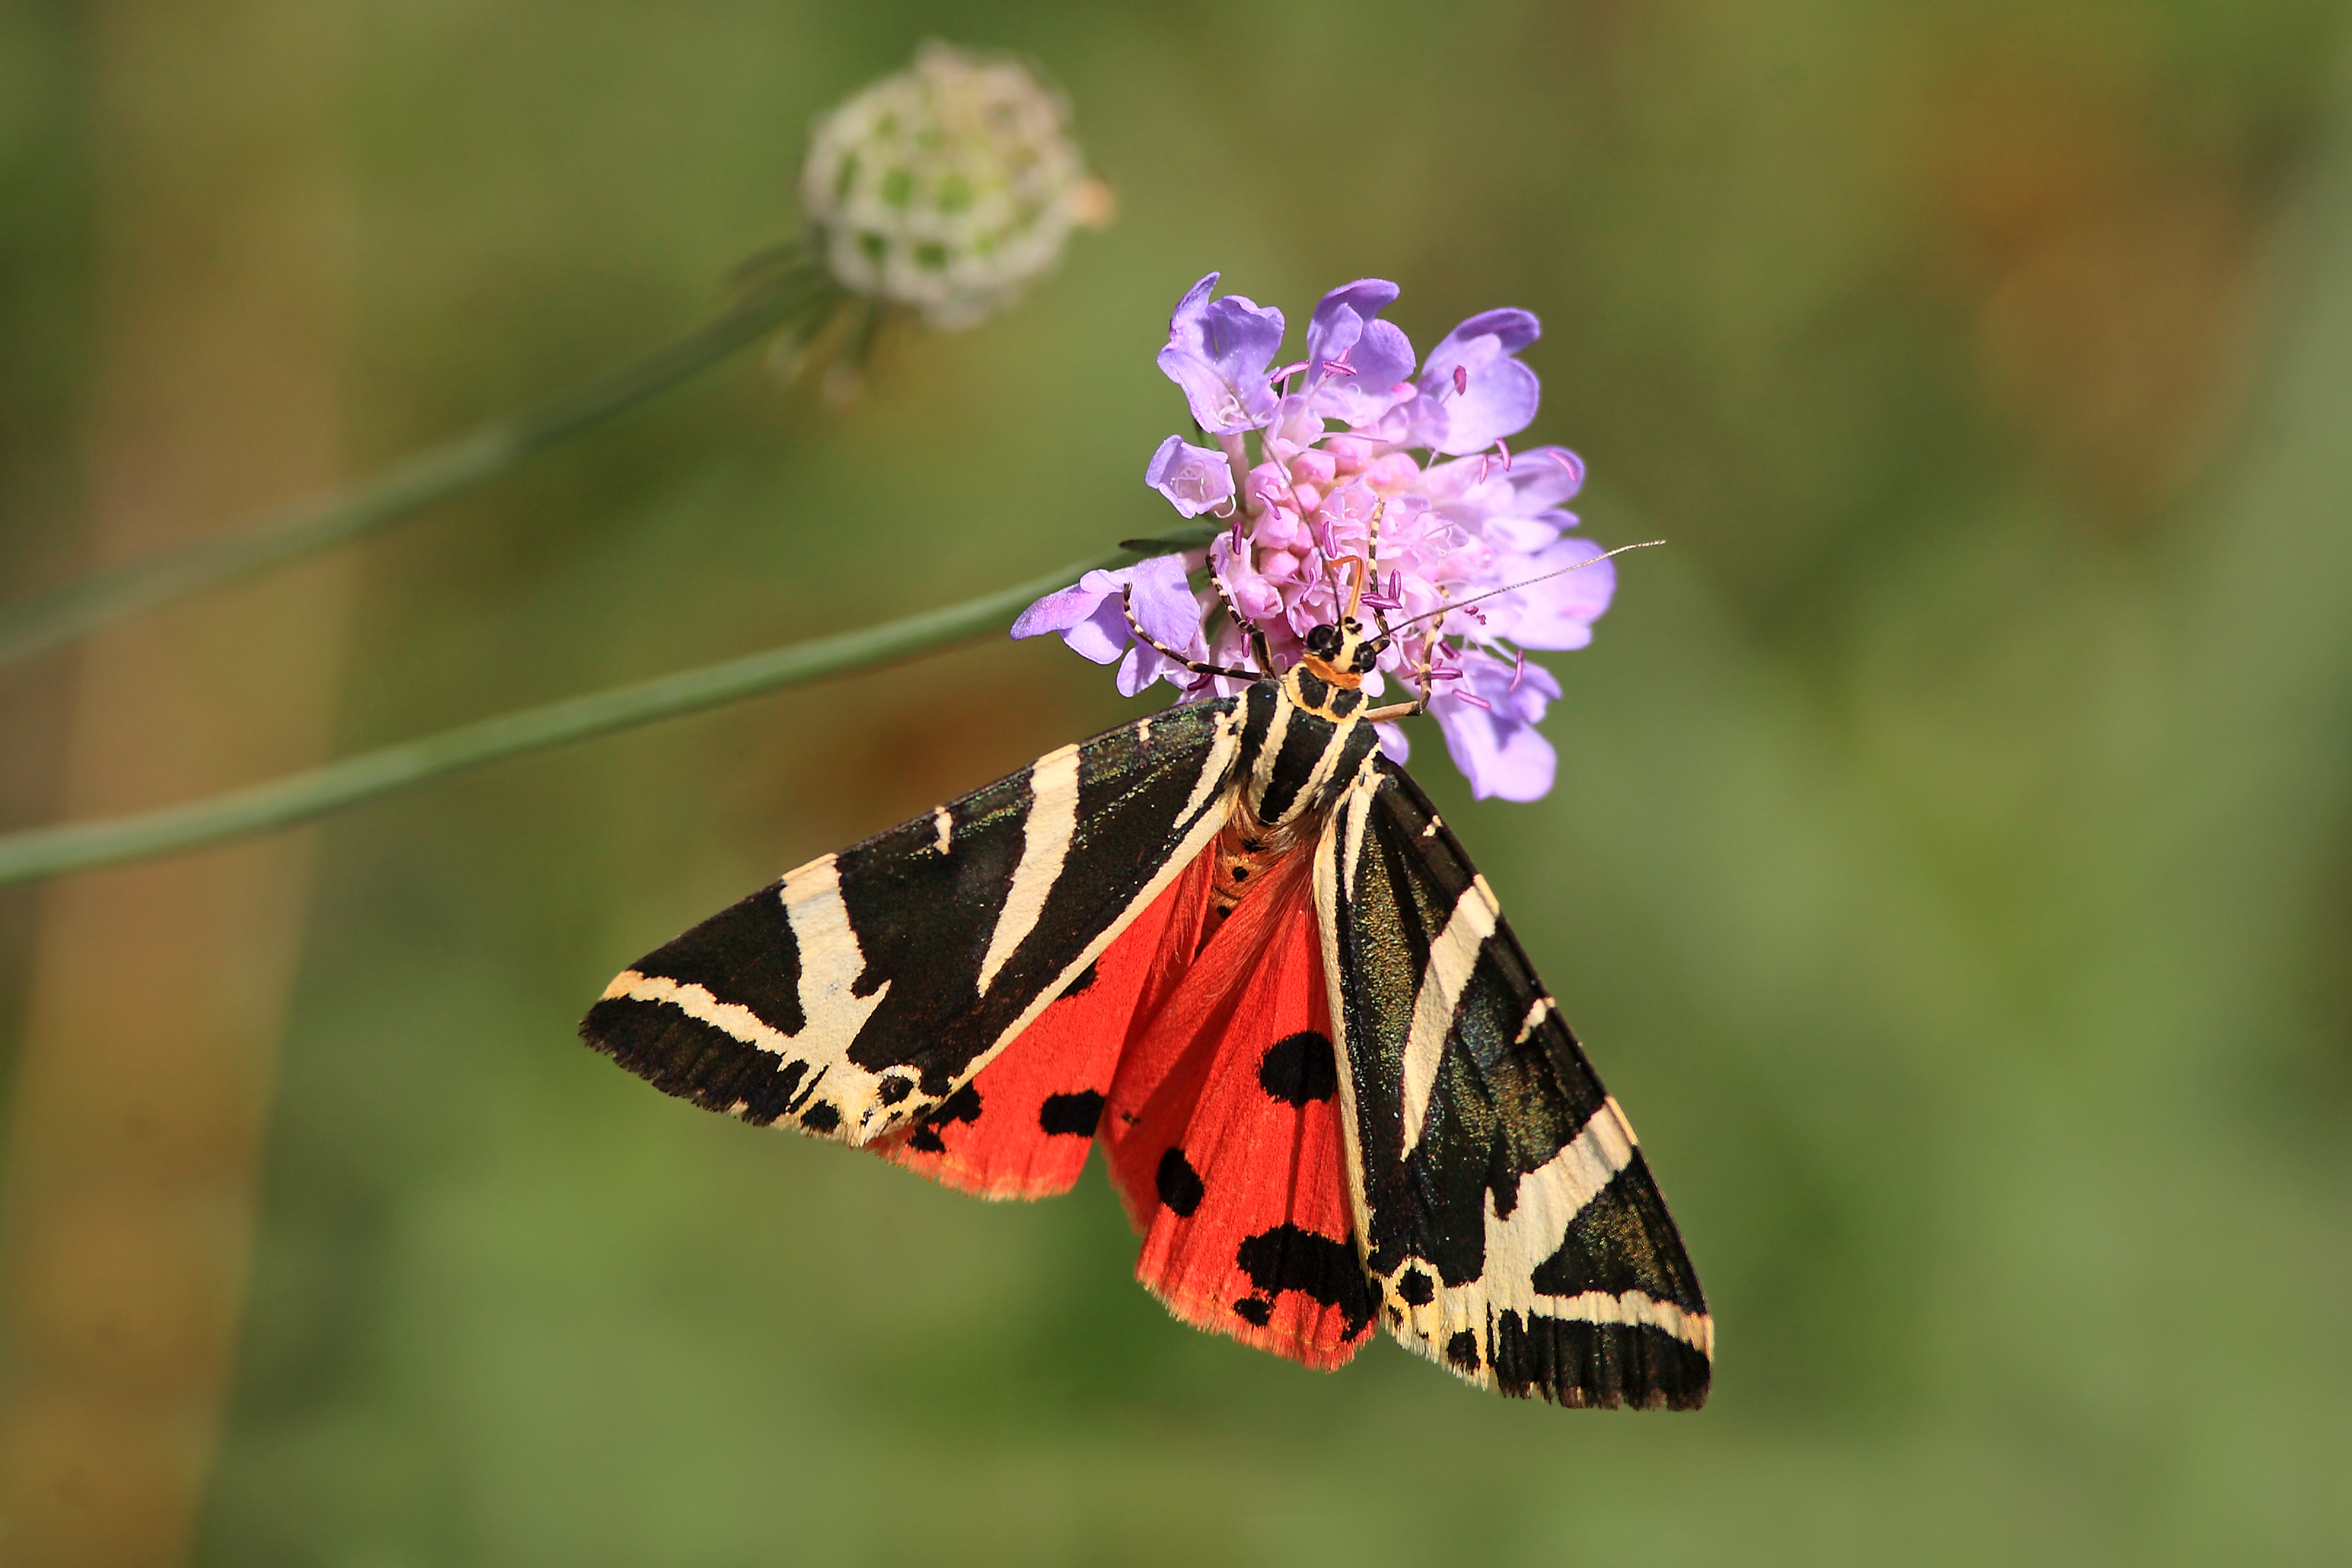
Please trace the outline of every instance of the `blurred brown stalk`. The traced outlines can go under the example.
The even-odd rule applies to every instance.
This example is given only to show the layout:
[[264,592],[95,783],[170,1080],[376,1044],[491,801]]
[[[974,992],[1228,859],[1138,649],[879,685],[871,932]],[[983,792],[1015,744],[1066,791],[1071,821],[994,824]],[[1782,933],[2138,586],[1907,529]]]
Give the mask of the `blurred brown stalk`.
[[[310,846],[293,837],[151,867],[68,880],[44,893],[6,1172],[5,1310],[7,1379],[0,1409],[0,1498],[12,1563],[163,1564],[187,1557],[236,1344],[277,1043],[300,947]],[[87,426],[89,565],[129,561],[334,479],[349,254],[339,12],[287,0],[226,0],[193,5],[117,0],[90,21],[100,233],[97,363]],[[342,569],[328,563],[105,634],[80,656],[60,800],[67,816],[123,811],[217,789],[314,761],[326,742],[345,601]]]

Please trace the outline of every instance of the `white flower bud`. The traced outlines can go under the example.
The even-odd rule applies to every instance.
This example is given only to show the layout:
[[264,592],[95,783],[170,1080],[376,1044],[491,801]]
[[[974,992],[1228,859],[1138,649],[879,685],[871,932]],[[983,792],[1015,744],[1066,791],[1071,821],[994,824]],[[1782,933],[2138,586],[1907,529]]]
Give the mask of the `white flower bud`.
[[1079,152],[1067,133],[1066,103],[1019,60],[973,53],[932,41],[920,46],[912,67],[872,85],[817,121],[802,183],[802,201],[830,268],[848,287],[881,300],[916,307],[937,328],[967,327],[1013,300],[1029,282],[1054,268],[1072,226],[1097,226],[1110,216],[1108,187],[1087,175]]

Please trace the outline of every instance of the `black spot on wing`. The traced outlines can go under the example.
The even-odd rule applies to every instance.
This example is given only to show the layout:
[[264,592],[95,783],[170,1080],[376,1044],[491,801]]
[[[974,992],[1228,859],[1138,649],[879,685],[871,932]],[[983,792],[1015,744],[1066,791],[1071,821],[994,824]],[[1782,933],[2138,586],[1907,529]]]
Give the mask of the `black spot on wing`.
[[784,1058],[744,1043],[666,1003],[607,997],[592,1007],[581,1028],[586,1041],[658,1089],[711,1110],[738,1114],[753,1124],[765,1125],[786,1114],[807,1070],[806,1062]]
[[908,1138],[908,1146],[919,1152],[936,1154],[947,1152],[941,1129],[953,1124],[976,1122],[982,1111],[982,1097],[972,1084],[967,1083],[919,1118]]
[[1567,1297],[1596,1290],[1618,1296],[1633,1289],[1694,1312],[1705,1310],[1704,1299],[1675,1230],[1637,1149],[1632,1161],[1570,1223],[1560,1247],[1534,1270],[1530,1282],[1540,1294]]
[[799,949],[776,883],[703,921],[633,965],[640,973],[701,986],[720,1001],[746,1006],[763,1022],[786,1036],[798,1035],[806,1024],[799,995],[801,971]]
[[1506,1310],[1493,1322],[1488,1355],[1498,1390],[1514,1397],[1535,1395],[1570,1406],[1696,1408],[1705,1404],[1713,1368],[1704,1353],[1663,1331],[1650,1326],[1561,1320]]
[[1375,1310],[1375,1298],[1352,1241],[1338,1241],[1287,1223],[1242,1241],[1235,1260],[1261,1293],[1271,1298],[1285,1290],[1297,1290],[1325,1306],[1341,1310],[1347,1324],[1346,1340],[1354,1340],[1368,1327]]
[[913,1080],[902,1075],[893,1075],[881,1079],[877,1089],[877,1097],[886,1106],[900,1104],[912,1093],[915,1086]]
[[967,1082],[925,1116],[923,1120],[927,1125],[937,1127],[957,1122],[976,1122],[982,1113],[982,1097],[974,1085]]
[[1043,1102],[1039,1115],[1040,1130],[1050,1135],[1076,1135],[1091,1137],[1096,1131],[1105,1100],[1103,1093],[1093,1090],[1052,1094]]
[[1180,1217],[1189,1218],[1198,1208],[1205,1194],[1204,1185],[1180,1147],[1171,1147],[1164,1153],[1157,1167],[1155,1181],[1157,1194],[1163,1205]]
[[1320,1031],[1307,1030],[1286,1036],[1267,1047],[1259,1063],[1258,1077],[1261,1086],[1271,1098],[1298,1107],[1332,1099],[1337,1094],[1338,1078],[1333,1042]]
[[1434,1282],[1427,1273],[1418,1268],[1409,1268],[1397,1279],[1397,1295],[1410,1305],[1420,1306],[1426,1305],[1435,1298]]
[[1475,1373],[1481,1363],[1477,1337],[1474,1331],[1465,1330],[1456,1332],[1448,1339],[1445,1348],[1446,1360],[1455,1368],[1465,1372]]
[[820,1133],[829,1133],[837,1129],[842,1120],[838,1110],[828,1102],[818,1101],[810,1105],[801,1115],[802,1123],[811,1131]]
[[1255,1326],[1265,1327],[1270,1321],[1275,1305],[1271,1300],[1257,1297],[1248,1297],[1234,1302],[1234,1312]]
[[1060,994],[1065,998],[1076,995],[1088,990],[1096,984],[1097,977],[1097,962],[1089,962],[1063,989]]

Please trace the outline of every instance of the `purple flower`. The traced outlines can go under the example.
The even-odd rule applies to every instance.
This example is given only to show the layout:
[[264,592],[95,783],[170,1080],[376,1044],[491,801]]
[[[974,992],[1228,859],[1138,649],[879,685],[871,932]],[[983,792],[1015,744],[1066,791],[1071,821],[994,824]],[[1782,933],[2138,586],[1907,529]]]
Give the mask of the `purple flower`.
[[1159,367],[1184,391],[1194,419],[1211,434],[1231,434],[1262,426],[1270,419],[1276,399],[1266,374],[1284,335],[1285,321],[1279,310],[1261,310],[1244,297],[1231,295],[1212,300],[1210,295],[1220,275],[1213,272],[1201,279],[1185,295],[1171,316],[1169,342],[1158,354]]
[[1147,468],[1146,483],[1158,490],[1187,519],[1213,510],[1222,516],[1229,513],[1235,491],[1231,465],[1223,452],[1192,446],[1171,434],[1156,451]]
[[[1479,795],[1530,801],[1550,788],[1556,757],[1534,726],[1560,689],[1526,650],[1581,648],[1613,595],[1615,572],[1599,545],[1571,534],[1579,519],[1563,508],[1583,483],[1582,461],[1559,446],[1513,452],[1507,443],[1535,417],[1540,386],[1516,356],[1539,336],[1536,318],[1515,309],[1480,312],[1449,333],[1413,375],[1411,341],[1379,314],[1398,298],[1392,283],[1363,279],[1326,294],[1308,320],[1306,360],[1272,373],[1284,318],[1235,295],[1212,300],[1213,273],[1179,303],[1160,365],[1184,391],[1198,421],[1220,438],[1215,451],[1171,437],[1153,456],[1145,479],[1186,517],[1210,512],[1228,523],[1204,550],[1090,574],[1076,586],[1040,600],[1014,626],[1017,637],[1057,631],[1086,658],[1120,664],[1119,689],[1131,694],[1163,678],[1192,699],[1239,689],[1232,678],[1197,676],[1132,639],[1118,596],[1131,584],[1137,615],[1154,637],[1192,658],[1234,668],[1255,668],[1250,631],[1261,633],[1279,670],[1300,658],[1308,629],[1340,618],[1360,562],[1370,564],[1365,609],[1391,632],[1366,689],[1394,700],[1423,690],[1453,758]],[[1382,724],[1382,750],[1402,763],[1410,748],[1398,725]]]
[[1474,796],[1532,802],[1548,793],[1554,780],[1557,755],[1549,742],[1533,728],[1560,690],[1555,679],[1543,667],[1522,661],[1515,665],[1474,648],[1462,656],[1459,679],[1432,697],[1430,710],[1439,724],[1452,759],[1471,783]]

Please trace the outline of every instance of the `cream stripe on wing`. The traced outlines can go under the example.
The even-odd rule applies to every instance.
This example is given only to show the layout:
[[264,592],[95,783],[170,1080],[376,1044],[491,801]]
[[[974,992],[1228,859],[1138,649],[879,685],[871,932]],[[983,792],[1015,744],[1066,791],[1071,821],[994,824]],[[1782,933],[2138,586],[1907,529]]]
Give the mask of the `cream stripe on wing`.
[[1421,1141],[1434,1081],[1458,1005],[1484,945],[1496,929],[1499,910],[1483,877],[1474,876],[1471,885],[1464,889],[1446,924],[1432,947],[1416,997],[1402,1067],[1403,1153],[1409,1156]]
[[1578,1321],[1642,1325],[1657,1328],[1714,1358],[1715,1340],[1710,1315],[1686,1311],[1673,1302],[1656,1300],[1639,1290],[1630,1290],[1617,1295],[1596,1290],[1570,1298],[1546,1298],[1541,1310],[1528,1315]]
[[[1218,716],[1210,753],[1178,818],[1180,823],[1191,822],[1194,814],[1207,805],[1213,795],[1223,787],[1239,747],[1239,739],[1245,713],[1237,706]],[[1152,720],[1139,722],[1137,731],[1149,741]]]
[[1347,983],[1339,947],[1339,907],[1353,900],[1357,858],[1361,851],[1364,823],[1378,780],[1368,764],[1340,797],[1314,847],[1313,884],[1327,1000],[1334,1037],[1338,1109],[1353,1230],[1360,1250],[1372,1234],[1358,1111],[1358,1089],[1352,1066],[1359,1047],[1348,1033],[1352,1026],[1345,994]]
[[799,995],[805,1021],[801,1050],[815,1057],[847,1048],[888,992],[887,980],[870,996],[857,997],[852,988],[865,969],[865,959],[841,894],[836,856],[827,854],[787,874],[779,891],[798,949],[800,964]]
[[633,969],[623,972],[606,987],[602,999],[623,999],[669,1004],[696,1020],[710,1025],[740,1042],[782,1057],[794,1053],[791,1038],[761,1019],[751,1008],[739,1004],[722,1003],[704,986],[657,975],[648,975]]
[[1076,823],[1078,801],[1078,749],[1074,743],[1042,757],[1029,771],[1033,799],[1024,826],[1024,848],[977,976],[976,992],[984,995],[1000,972],[1037,923],[1052,888],[1059,879]]
[[1490,1252],[1496,1242],[1512,1249],[1541,1246],[1537,1261],[1555,1251],[1573,1219],[1631,1162],[1635,1142],[1613,1099],[1605,1098],[1576,1137],[1542,1167],[1521,1177],[1511,1220],[1489,1230]]

